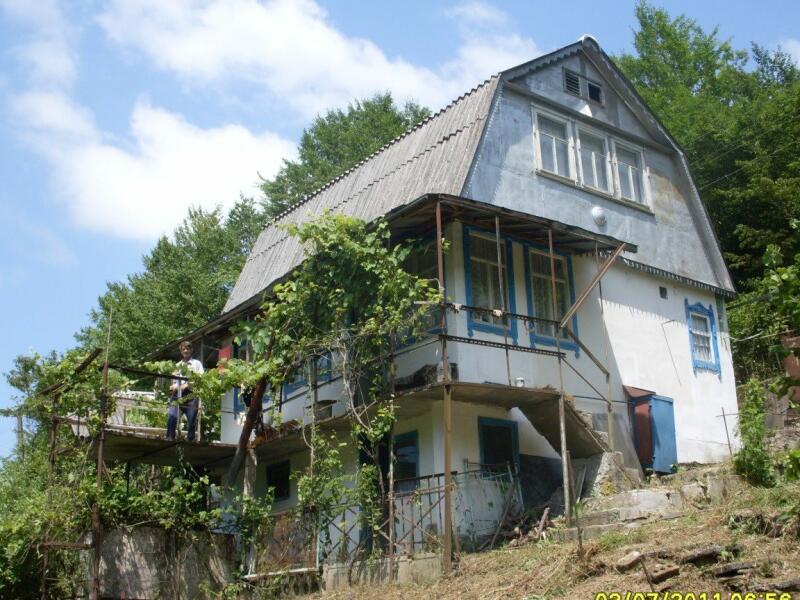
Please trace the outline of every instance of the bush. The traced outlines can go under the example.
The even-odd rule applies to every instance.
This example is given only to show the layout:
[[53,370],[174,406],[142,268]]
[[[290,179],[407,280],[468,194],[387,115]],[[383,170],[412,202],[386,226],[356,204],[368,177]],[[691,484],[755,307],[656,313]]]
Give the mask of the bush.
[[775,483],[775,475],[772,461],[766,446],[767,433],[764,415],[764,406],[766,397],[764,384],[757,379],[750,379],[745,385],[743,401],[739,411],[739,430],[743,448],[734,457],[734,465],[737,472],[753,485],[772,487]]

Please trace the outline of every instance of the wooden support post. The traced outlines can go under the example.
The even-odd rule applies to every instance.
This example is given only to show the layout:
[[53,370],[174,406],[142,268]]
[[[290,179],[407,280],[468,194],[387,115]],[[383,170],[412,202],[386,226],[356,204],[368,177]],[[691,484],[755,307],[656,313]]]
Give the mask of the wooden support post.
[[443,567],[446,574],[450,572],[452,568],[452,527],[453,523],[452,514],[452,482],[451,447],[452,425],[452,385],[445,385],[443,402],[444,422],[444,482],[445,486],[444,495]]
[[[560,340],[561,334],[561,327],[557,325],[554,329],[557,350],[559,354],[558,361],[559,383],[559,418],[560,450],[562,466],[562,484],[565,514],[567,526],[572,526],[571,497],[569,482],[569,471],[567,451],[565,416],[565,394]],[[555,258],[554,254],[552,229],[548,228],[548,242],[551,276],[551,298],[553,318],[558,319],[559,314],[557,300],[557,292],[555,276]]]
[[496,250],[498,270],[498,282],[501,299],[501,304],[503,312],[502,322],[503,326],[506,364],[508,386],[512,385],[510,366],[509,346],[508,341],[509,318],[506,314],[509,310],[509,306],[510,302],[506,297],[505,281],[503,275],[503,259],[501,249],[499,217],[496,214],[495,219],[495,232]]
[[447,319],[444,294],[445,286],[444,261],[442,243],[443,237],[441,210],[441,201],[438,201],[435,208],[437,261],[439,288],[442,295],[440,303],[441,319],[440,336],[442,347],[443,387],[444,458],[444,501],[443,546],[442,564],[444,574],[450,574],[452,567],[452,505],[451,438],[452,392],[450,382],[450,369],[447,351],[447,341],[446,337]]
[[[394,569],[395,547],[395,520],[394,475],[395,453],[395,426],[393,419],[390,431],[389,442],[389,458],[388,491],[387,497],[388,505],[388,535],[389,553],[388,551],[390,577],[394,579],[395,573]],[[395,395],[396,371],[395,357],[396,343],[396,335],[394,331],[390,334],[390,363],[389,367],[390,383],[390,410],[392,415],[396,414],[394,405]]]
[[90,594],[90,600],[99,600],[101,596],[101,589],[100,572],[102,539],[103,533],[99,502],[99,496],[102,486],[104,471],[104,452],[105,428],[108,408],[107,404],[109,392],[108,386],[110,341],[111,337],[111,328],[113,316],[113,306],[110,306],[105,353],[102,375],[102,388],[100,396],[100,418],[99,422],[96,461],[96,497],[91,509],[93,554],[92,561],[92,584]]

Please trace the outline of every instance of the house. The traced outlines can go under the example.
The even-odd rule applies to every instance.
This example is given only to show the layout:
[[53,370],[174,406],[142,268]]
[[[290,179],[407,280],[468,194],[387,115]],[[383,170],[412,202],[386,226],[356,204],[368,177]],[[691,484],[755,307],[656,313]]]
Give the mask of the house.
[[[220,317],[189,336],[221,349],[219,356],[244,355],[248,349],[235,347],[228,332],[231,323],[255,311],[264,295],[303,261],[303,248],[280,226],[313,218],[328,209],[368,220],[386,217],[396,238],[413,237],[424,241],[410,268],[422,276],[443,279],[447,298],[445,323],[397,353],[397,421],[394,433],[398,489],[438,489],[454,480],[457,490],[443,509],[441,497],[426,499],[429,522],[405,518],[395,536],[423,546],[433,530],[449,534],[442,524],[451,519],[459,540],[478,539],[493,531],[508,502],[532,505],[547,501],[567,473],[566,449],[585,474],[591,458],[615,452],[621,471],[635,477],[640,466],[668,472],[675,463],[716,461],[727,457],[736,443],[736,392],[724,302],[735,290],[683,152],[594,39],[586,35],[577,42],[491,77],[278,217],[260,235]],[[255,490],[274,487],[278,513],[297,502],[296,484],[289,474],[308,465],[308,451],[297,431],[283,431],[256,449]],[[316,408],[319,420],[335,430],[347,411],[333,364],[321,364]],[[282,422],[308,421],[307,382],[299,379],[283,386]],[[236,444],[245,410],[235,389],[222,400],[222,443]],[[441,274],[438,267],[441,238],[450,242]],[[345,459],[354,470],[357,459],[354,449]]]

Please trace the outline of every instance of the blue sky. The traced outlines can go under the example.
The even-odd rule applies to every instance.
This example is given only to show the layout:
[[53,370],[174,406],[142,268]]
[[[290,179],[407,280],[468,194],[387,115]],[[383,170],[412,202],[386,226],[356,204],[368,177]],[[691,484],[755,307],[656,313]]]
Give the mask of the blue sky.
[[[435,110],[491,74],[572,42],[585,33],[592,33],[608,53],[630,50],[635,25],[633,0],[610,2],[380,2],[308,0],[261,2],[254,0],[129,0],[62,2],[55,0],[0,0],[0,290],[0,373],[10,370],[15,354],[67,349],[107,284],[141,268],[141,257],[159,235],[171,232],[190,206],[228,206],[241,194],[256,195],[257,174],[272,176],[283,158],[293,158],[300,131],[317,112],[389,89],[398,100],[414,99]],[[745,48],[752,41],[774,48],[778,43],[800,60],[800,10],[792,1],[751,2],[706,0],[662,2],[673,15],[686,13],[707,29],[719,26],[720,35]],[[13,447],[13,420],[0,418],[0,457]],[[0,407],[11,406],[13,390],[0,381]]]

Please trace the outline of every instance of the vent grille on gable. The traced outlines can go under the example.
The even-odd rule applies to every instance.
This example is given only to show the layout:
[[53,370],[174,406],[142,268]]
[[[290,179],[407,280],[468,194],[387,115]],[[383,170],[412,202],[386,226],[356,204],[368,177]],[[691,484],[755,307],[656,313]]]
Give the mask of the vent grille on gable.
[[579,96],[581,95],[580,84],[580,79],[578,75],[574,73],[569,71],[565,71],[565,87],[566,91],[575,95]]

